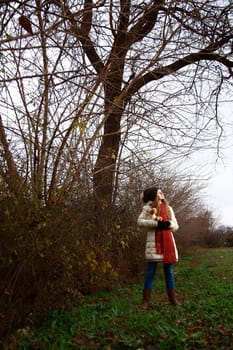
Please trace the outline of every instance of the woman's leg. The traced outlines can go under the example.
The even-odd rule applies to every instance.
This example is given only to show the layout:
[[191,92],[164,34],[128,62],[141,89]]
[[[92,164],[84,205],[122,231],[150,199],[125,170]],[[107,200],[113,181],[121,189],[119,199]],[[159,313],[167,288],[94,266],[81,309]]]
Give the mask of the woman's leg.
[[153,282],[154,279],[156,274],[157,266],[157,262],[148,262],[147,264],[145,278],[144,282],[143,297],[143,302],[142,307],[145,311],[146,310],[150,307],[150,299]]
[[177,300],[175,290],[175,286],[174,269],[174,265],[172,264],[164,264],[164,271],[166,283],[168,298],[171,304],[174,305],[181,305],[179,301]]
[[153,282],[156,274],[157,268],[157,262],[148,262],[147,264],[145,277],[144,284],[144,290],[152,290]]
[[164,270],[166,285],[167,289],[174,289],[175,287],[174,270],[174,265],[172,264],[164,264]]

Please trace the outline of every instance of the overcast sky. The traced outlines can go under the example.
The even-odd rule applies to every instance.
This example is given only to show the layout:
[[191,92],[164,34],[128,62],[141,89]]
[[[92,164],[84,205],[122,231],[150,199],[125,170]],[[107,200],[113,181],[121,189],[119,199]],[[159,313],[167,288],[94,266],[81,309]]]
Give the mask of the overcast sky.
[[[220,144],[220,157],[218,158],[216,150],[207,150],[195,155],[194,158],[194,166],[199,164],[203,166],[204,172],[208,173],[209,179],[206,187],[204,190],[204,194],[203,200],[209,210],[212,211],[219,225],[232,226],[233,228],[233,101],[230,94],[225,98],[225,102],[221,101],[219,108],[222,120],[224,120],[224,138]],[[215,141],[213,138],[213,145]]]
[[[209,207],[209,209],[213,211],[215,215],[218,219],[219,223],[228,226],[233,226],[233,146],[228,149],[229,150],[224,150],[222,160],[217,161],[217,163],[212,165],[212,176],[207,187],[205,191],[207,195],[205,201]],[[233,143],[233,132],[231,139]]]

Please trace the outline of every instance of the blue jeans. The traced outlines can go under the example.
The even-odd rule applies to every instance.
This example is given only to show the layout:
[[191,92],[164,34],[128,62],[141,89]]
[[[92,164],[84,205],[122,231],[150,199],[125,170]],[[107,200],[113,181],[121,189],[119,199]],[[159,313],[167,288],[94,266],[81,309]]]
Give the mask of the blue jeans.
[[[154,279],[156,274],[158,263],[159,262],[148,262],[147,265],[145,277],[144,286],[144,290],[152,290],[152,287]],[[171,289],[175,288],[174,269],[174,265],[172,264],[163,264],[165,279],[166,283],[166,287],[167,289]]]

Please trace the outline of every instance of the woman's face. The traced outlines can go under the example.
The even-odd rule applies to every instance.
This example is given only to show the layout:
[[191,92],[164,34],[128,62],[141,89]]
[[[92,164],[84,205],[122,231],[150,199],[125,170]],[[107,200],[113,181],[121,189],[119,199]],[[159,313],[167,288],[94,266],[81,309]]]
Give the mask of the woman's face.
[[157,192],[157,198],[160,200],[164,200],[165,198],[165,197],[162,191],[159,189]]

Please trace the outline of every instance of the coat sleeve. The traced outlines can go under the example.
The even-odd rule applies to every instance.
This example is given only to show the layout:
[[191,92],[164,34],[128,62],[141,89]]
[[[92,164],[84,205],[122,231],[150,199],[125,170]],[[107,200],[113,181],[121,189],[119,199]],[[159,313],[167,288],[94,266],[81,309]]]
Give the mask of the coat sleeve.
[[149,212],[150,208],[149,206],[145,205],[142,210],[138,218],[137,223],[139,227],[142,227],[150,229],[156,228],[158,223],[156,219],[155,221],[155,216],[150,214]]
[[172,207],[168,207],[170,208],[171,218],[170,223],[171,221],[170,229],[174,232],[178,230],[179,228],[179,226],[173,210]]

